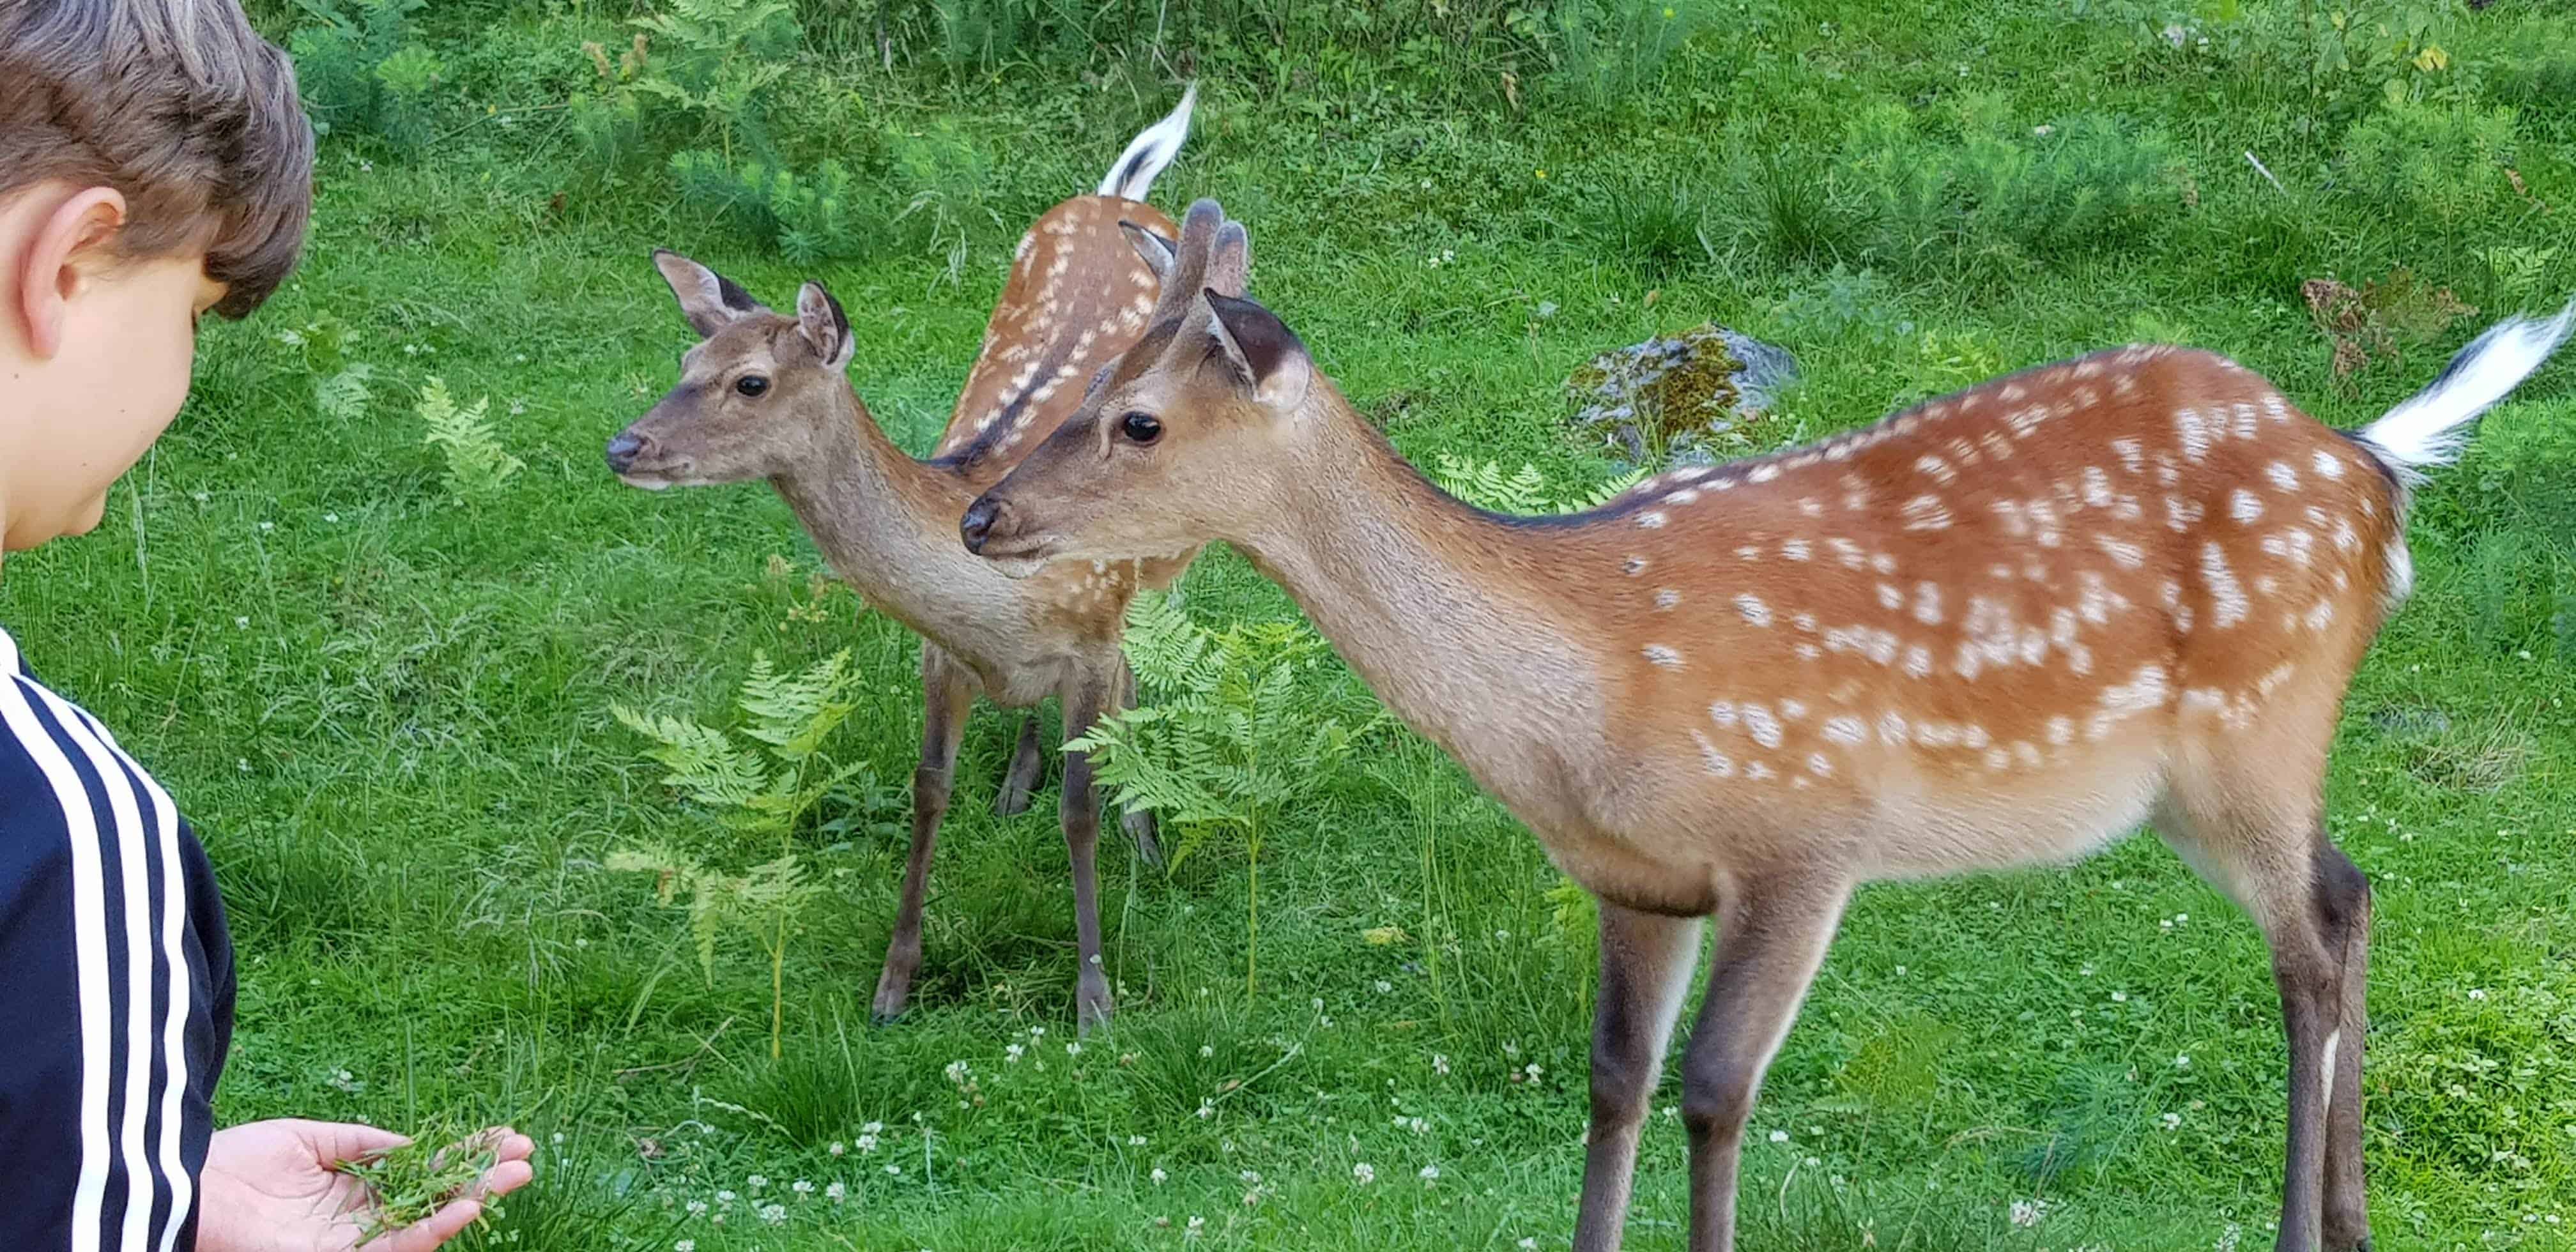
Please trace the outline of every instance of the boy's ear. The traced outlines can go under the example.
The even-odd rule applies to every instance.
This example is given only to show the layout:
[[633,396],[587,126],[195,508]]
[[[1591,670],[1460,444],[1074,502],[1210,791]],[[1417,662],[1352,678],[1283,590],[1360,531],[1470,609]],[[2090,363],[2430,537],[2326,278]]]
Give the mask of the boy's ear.
[[1312,363],[1300,340],[1277,316],[1256,302],[1230,297],[1210,288],[1202,291],[1212,314],[1209,324],[1213,335],[1257,402],[1280,411],[1293,411],[1304,397],[1312,380]]
[[854,337],[841,304],[818,282],[809,281],[800,288],[798,305],[800,333],[823,361],[825,368],[835,371],[845,369],[854,353]]
[[124,196],[113,188],[91,187],[70,197],[44,218],[23,253],[22,269],[14,276],[18,297],[17,315],[23,320],[30,351],[40,359],[52,357],[61,350],[69,300],[80,292],[84,269],[104,262],[104,247],[112,242],[125,221],[127,208]]
[[658,248],[653,254],[654,263],[670,287],[690,325],[704,338],[713,336],[726,325],[744,315],[766,311],[744,288],[704,266],[675,252]]

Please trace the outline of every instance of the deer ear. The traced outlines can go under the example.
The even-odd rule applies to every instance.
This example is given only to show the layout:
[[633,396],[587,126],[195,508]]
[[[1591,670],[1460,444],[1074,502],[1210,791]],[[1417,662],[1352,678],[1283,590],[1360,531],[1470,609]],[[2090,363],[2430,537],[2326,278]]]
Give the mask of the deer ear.
[[808,281],[800,288],[798,304],[800,333],[821,359],[825,368],[835,371],[845,369],[854,353],[854,337],[842,306],[820,283]]
[[1122,220],[1119,224],[1140,257],[1159,280],[1168,279],[1177,260],[1177,243],[1132,222]]
[[1293,411],[1304,398],[1312,379],[1312,362],[1298,337],[1274,314],[1256,302],[1228,296],[1211,288],[1202,292],[1212,314],[1209,324],[1213,336],[1258,402],[1281,411]]
[[704,338],[712,336],[726,325],[745,315],[767,311],[742,287],[705,266],[672,251],[657,249],[653,254],[654,263],[670,287],[690,325]]
[[1249,247],[1248,234],[1239,222],[1227,221],[1219,230],[1212,245],[1205,276],[1206,287],[1229,296],[1240,297],[1245,295],[1248,285]]

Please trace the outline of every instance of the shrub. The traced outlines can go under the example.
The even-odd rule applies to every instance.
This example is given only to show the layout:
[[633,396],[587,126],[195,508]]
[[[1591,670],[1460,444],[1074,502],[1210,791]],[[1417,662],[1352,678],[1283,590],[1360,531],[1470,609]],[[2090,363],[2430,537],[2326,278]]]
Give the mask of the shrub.
[[352,16],[324,0],[301,0],[304,12],[318,21],[295,30],[288,39],[304,101],[318,133],[377,133],[406,150],[423,146],[432,135],[430,92],[444,79],[445,65],[438,55],[413,37],[412,18],[426,0],[363,0]]
[[583,45],[594,66],[596,80],[567,103],[574,128],[597,168],[612,174],[637,159],[685,147],[710,146],[728,164],[775,154],[766,120],[775,90],[791,69],[787,59],[803,37],[785,0],[675,0],[666,10],[631,20],[632,38],[613,63],[601,43]]
[[2026,128],[1972,110],[1966,132],[1956,142],[1925,136],[1910,111],[1884,103],[1862,111],[1846,128],[1842,161],[1860,179],[1855,195],[1868,224],[1861,236],[1873,258],[1902,269],[1996,265],[2012,268],[2146,247],[2181,208],[2176,149],[2161,133],[2133,128],[2113,118],[2089,114]]
[[2510,195],[2510,185],[2503,172],[2516,136],[2512,111],[2500,108],[2486,111],[2409,102],[2390,104],[2353,127],[2344,140],[2339,173],[2340,187],[2372,208],[2397,216],[2432,221],[2454,232],[2462,223],[2499,207],[2499,201]]

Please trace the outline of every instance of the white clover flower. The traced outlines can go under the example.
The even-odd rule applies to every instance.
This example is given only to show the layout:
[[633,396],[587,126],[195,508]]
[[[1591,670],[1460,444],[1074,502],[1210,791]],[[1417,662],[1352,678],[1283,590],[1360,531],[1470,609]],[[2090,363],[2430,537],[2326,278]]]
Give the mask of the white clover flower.
[[2161,1116],[2160,1121],[2164,1129],[2170,1132],[2178,1129],[2182,1121],[2180,1113],[2168,1112]]
[[1769,1141],[1776,1144],[1784,1144],[1789,1142],[1791,1137],[1787,1130],[1774,1130],[1769,1133]]
[[2181,1054],[2176,1057],[2174,1064],[2177,1069],[2188,1069],[2191,1065],[2191,1057],[2186,1054]]
[[825,1188],[825,1197],[835,1204],[841,1203],[846,1199],[847,1193],[846,1185],[839,1181],[834,1181]]
[[2046,1208],[2046,1200],[2015,1200],[2010,1207],[2010,1219],[2013,1225],[2024,1228],[2034,1227],[2043,1219]]
[[1147,1145],[1148,1141],[1147,1137],[1143,1135],[1130,1135],[1127,1140],[1127,1145],[1131,1147],[1142,1147]]
[[799,1179],[792,1184],[791,1190],[800,1195],[810,1194],[815,1190],[813,1185],[809,1180]]
[[720,1189],[716,1194],[716,1199],[720,1205],[729,1205],[740,1197],[736,1193],[728,1189]]
[[695,1252],[696,1245],[693,1239],[681,1239],[673,1244],[673,1252]]
[[1364,1162],[1353,1165],[1353,1177],[1361,1185],[1368,1185],[1373,1184],[1375,1177],[1375,1172],[1372,1166]]
[[1202,1059],[1212,1058],[1214,1054],[1214,1050],[1212,1045],[1204,1044],[1198,1050],[1198,1054]]
[[864,1154],[871,1154],[875,1152],[879,1144],[878,1136],[873,1133],[862,1133],[856,1141],[857,1147]]
[[708,1210],[708,1203],[702,1200],[692,1200],[687,1203],[686,1210],[690,1216],[703,1216]]
[[1023,1044],[1013,1043],[1006,1046],[1006,1063],[1016,1064],[1021,1060],[1024,1054]]
[[1158,1186],[1164,1185],[1169,1179],[1168,1173],[1160,1167],[1156,1167],[1149,1173],[1149,1178],[1153,1185]]
[[844,1141],[835,1140],[828,1145],[827,1150],[830,1156],[838,1157],[844,1155],[847,1150],[847,1145]]
[[872,1121],[867,1123],[861,1128],[863,1133],[871,1135],[880,1133],[884,1128],[883,1123],[878,1121]]
[[749,1191],[756,1194],[768,1185],[769,1180],[765,1175],[753,1174],[747,1177],[746,1182]]
[[1440,1170],[1436,1164],[1427,1164],[1419,1171],[1418,1176],[1427,1184],[1435,1183],[1440,1177]]
[[1435,1053],[1431,1059],[1431,1066],[1435,1074],[1439,1076],[1447,1076],[1450,1072],[1450,1059],[1444,1054]]
[[764,1207],[759,1210],[759,1215],[765,1223],[773,1225],[783,1224],[786,1217],[786,1211],[783,1205],[773,1203]]

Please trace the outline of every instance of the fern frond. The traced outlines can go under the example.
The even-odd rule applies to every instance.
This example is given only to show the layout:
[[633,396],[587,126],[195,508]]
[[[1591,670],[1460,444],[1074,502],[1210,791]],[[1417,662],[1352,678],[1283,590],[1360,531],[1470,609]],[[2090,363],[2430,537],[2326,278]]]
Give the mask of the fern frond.
[[711,728],[667,716],[648,717],[622,705],[612,705],[612,714],[625,726],[655,742],[646,755],[666,767],[665,784],[680,790],[699,803],[721,808],[744,806],[770,786],[768,771],[754,754],[737,749],[725,735]]

